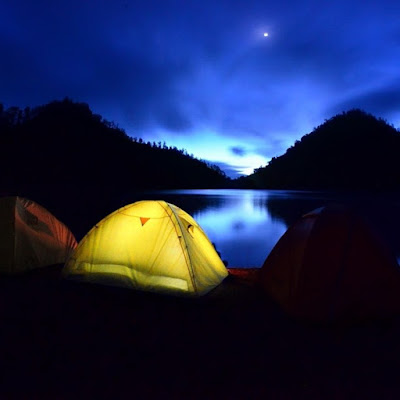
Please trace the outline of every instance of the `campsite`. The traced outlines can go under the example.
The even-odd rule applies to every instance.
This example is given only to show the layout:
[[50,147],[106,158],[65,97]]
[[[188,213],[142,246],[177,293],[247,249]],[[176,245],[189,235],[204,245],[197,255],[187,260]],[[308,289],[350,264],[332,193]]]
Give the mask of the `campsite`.
[[[121,129],[92,112],[88,105],[65,99],[32,109],[1,109],[1,158],[0,193],[3,200],[1,253],[4,257],[0,282],[2,398],[43,398],[131,397],[133,390],[138,398],[217,399],[247,398],[310,399],[398,398],[400,389],[398,382],[400,321],[399,297],[400,219],[397,164],[398,132],[383,121],[357,110],[337,115],[306,136],[269,165],[235,181],[227,177],[221,169],[171,146],[130,137]],[[345,142],[348,146],[343,163],[337,163],[332,148],[341,148]],[[370,161],[378,141],[380,145],[374,164]]]
[[[400,319],[395,316],[372,316],[360,320],[325,321],[293,318],[258,284],[262,268],[228,268],[229,275],[213,289],[199,297],[186,296],[111,285],[63,278],[63,264],[58,264],[31,270],[22,274],[1,276],[0,287],[2,334],[2,378],[1,393],[3,398],[45,398],[130,397],[133,390],[137,398],[184,398],[203,399],[262,398],[297,399],[396,398],[399,392],[398,381]],[[181,213],[186,217],[179,222],[190,241],[192,229],[186,221],[192,222],[191,217]],[[151,227],[148,220],[137,217],[138,228]],[[121,247],[116,254],[124,254]],[[110,240],[118,245],[122,242]]]
[[[397,133],[381,121],[358,111],[337,116],[311,133],[266,168],[236,180],[229,179],[219,168],[173,147],[129,137],[122,129],[94,114],[86,104],[64,99],[31,110],[1,109],[2,170],[8,172],[0,176],[1,254],[0,299],[1,342],[1,398],[58,399],[103,397],[108,398],[242,399],[249,398],[296,399],[391,399],[399,396],[398,372],[400,365],[399,269],[400,241],[398,230],[400,223],[396,165]],[[344,123],[352,133],[354,126],[372,127],[364,147],[367,160],[383,125],[385,134],[381,163],[368,165],[371,181],[363,178],[357,191],[348,190],[351,180],[342,179],[342,167],[330,165],[329,145],[324,151],[325,167],[308,174],[295,164],[296,173],[288,174],[294,160],[307,156],[317,146],[323,146]],[[275,182],[280,190],[263,190],[268,182]],[[359,171],[348,158],[347,168],[357,175]],[[382,161],[387,148],[392,149],[386,163]],[[345,206],[332,212],[331,203]],[[382,181],[385,168],[391,170]],[[356,159],[361,166],[361,152]]]
[[399,28],[400,2],[392,0],[278,1],[185,0],[57,1],[7,0],[0,3],[0,400],[151,399],[396,400],[400,398],[400,131]]

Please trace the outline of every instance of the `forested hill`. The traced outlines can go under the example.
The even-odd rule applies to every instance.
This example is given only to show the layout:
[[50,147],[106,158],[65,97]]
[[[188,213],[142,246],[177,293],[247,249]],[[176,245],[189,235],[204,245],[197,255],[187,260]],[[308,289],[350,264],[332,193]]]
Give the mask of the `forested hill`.
[[14,107],[6,109],[0,105],[0,156],[1,171],[0,182],[2,191],[32,185],[56,185],[111,187],[123,189],[201,188],[224,187],[229,180],[219,168],[190,156],[185,151],[170,147],[163,143],[145,143],[140,139],[132,139],[121,129],[92,112],[87,104],[74,102],[66,99],[32,109],[27,108],[23,110]]
[[284,155],[272,159],[266,167],[260,168],[247,178],[242,179],[242,184],[262,188],[291,189],[363,189],[370,190],[393,189],[400,187],[400,132],[386,122],[360,110],[355,109],[335,116],[316,128],[310,133],[304,136],[286,151]]

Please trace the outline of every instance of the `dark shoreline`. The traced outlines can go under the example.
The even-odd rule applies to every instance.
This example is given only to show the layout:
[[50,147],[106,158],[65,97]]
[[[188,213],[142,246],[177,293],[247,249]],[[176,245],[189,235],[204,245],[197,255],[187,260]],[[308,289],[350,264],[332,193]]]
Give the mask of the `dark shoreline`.
[[232,273],[221,285],[204,297],[196,299],[186,299],[122,289],[67,282],[60,279],[61,265],[15,277],[3,278],[0,282],[2,384],[0,390],[1,398],[54,398],[61,399],[94,397],[117,398],[131,397],[140,398],[213,399],[260,398],[297,399],[398,398],[400,387],[397,377],[400,365],[400,319],[371,322],[363,325],[334,327],[301,324],[286,317],[280,309],[253,286],[255,270],[232,269]]

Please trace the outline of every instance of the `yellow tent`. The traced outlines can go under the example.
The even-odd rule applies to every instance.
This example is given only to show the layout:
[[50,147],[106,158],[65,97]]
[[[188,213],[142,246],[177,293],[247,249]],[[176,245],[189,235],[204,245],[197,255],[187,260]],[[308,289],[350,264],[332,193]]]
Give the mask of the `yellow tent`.
[[202,295],[219,285],[228,274],[227,270],[205,233],[191,216],[176,206],[163,201],[140,201],[121,208],[100,221],[82,240],[62,271],[65,277],[79,280],[159,292],[168,292],[192,295]]
[[73,249],[78,245],[71,231],[48,211],[33,201],[19,197],[4,197],[0,199],[0,273],[7,274],[13,274],[41,267],[57,264],[65,263]]

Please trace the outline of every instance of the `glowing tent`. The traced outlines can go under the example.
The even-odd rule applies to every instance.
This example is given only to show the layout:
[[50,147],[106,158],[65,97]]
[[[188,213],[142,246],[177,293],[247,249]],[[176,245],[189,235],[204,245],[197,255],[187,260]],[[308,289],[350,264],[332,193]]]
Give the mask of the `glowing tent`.
[[389,316],[400,312],[400,272],[395,258],[361,217],[354,214],[350,209],[343,206],[327,206],[313,211],[305,215],[287,230],[268,256],[260,272],[260,283],[272,298],[278,302],[289,314],[302,319],[325,322],[362,320],[372,318]]
[[228,273],[223,263],[205,233],[191,216],[176,206],[162,201],[140,201],[121,208],[100,221],[82,240],[64,268],[63,273],[66,278],[151,291],[168,292],[191,295],[203,295],[221,283]]
[[77,245],[75,238],[68,228],[45,209],[33,201],[19,197],[4,197],[0,199],[0,273],[7,274],[13,274],[41,267],[57,264],[64,264],[72,251]]

